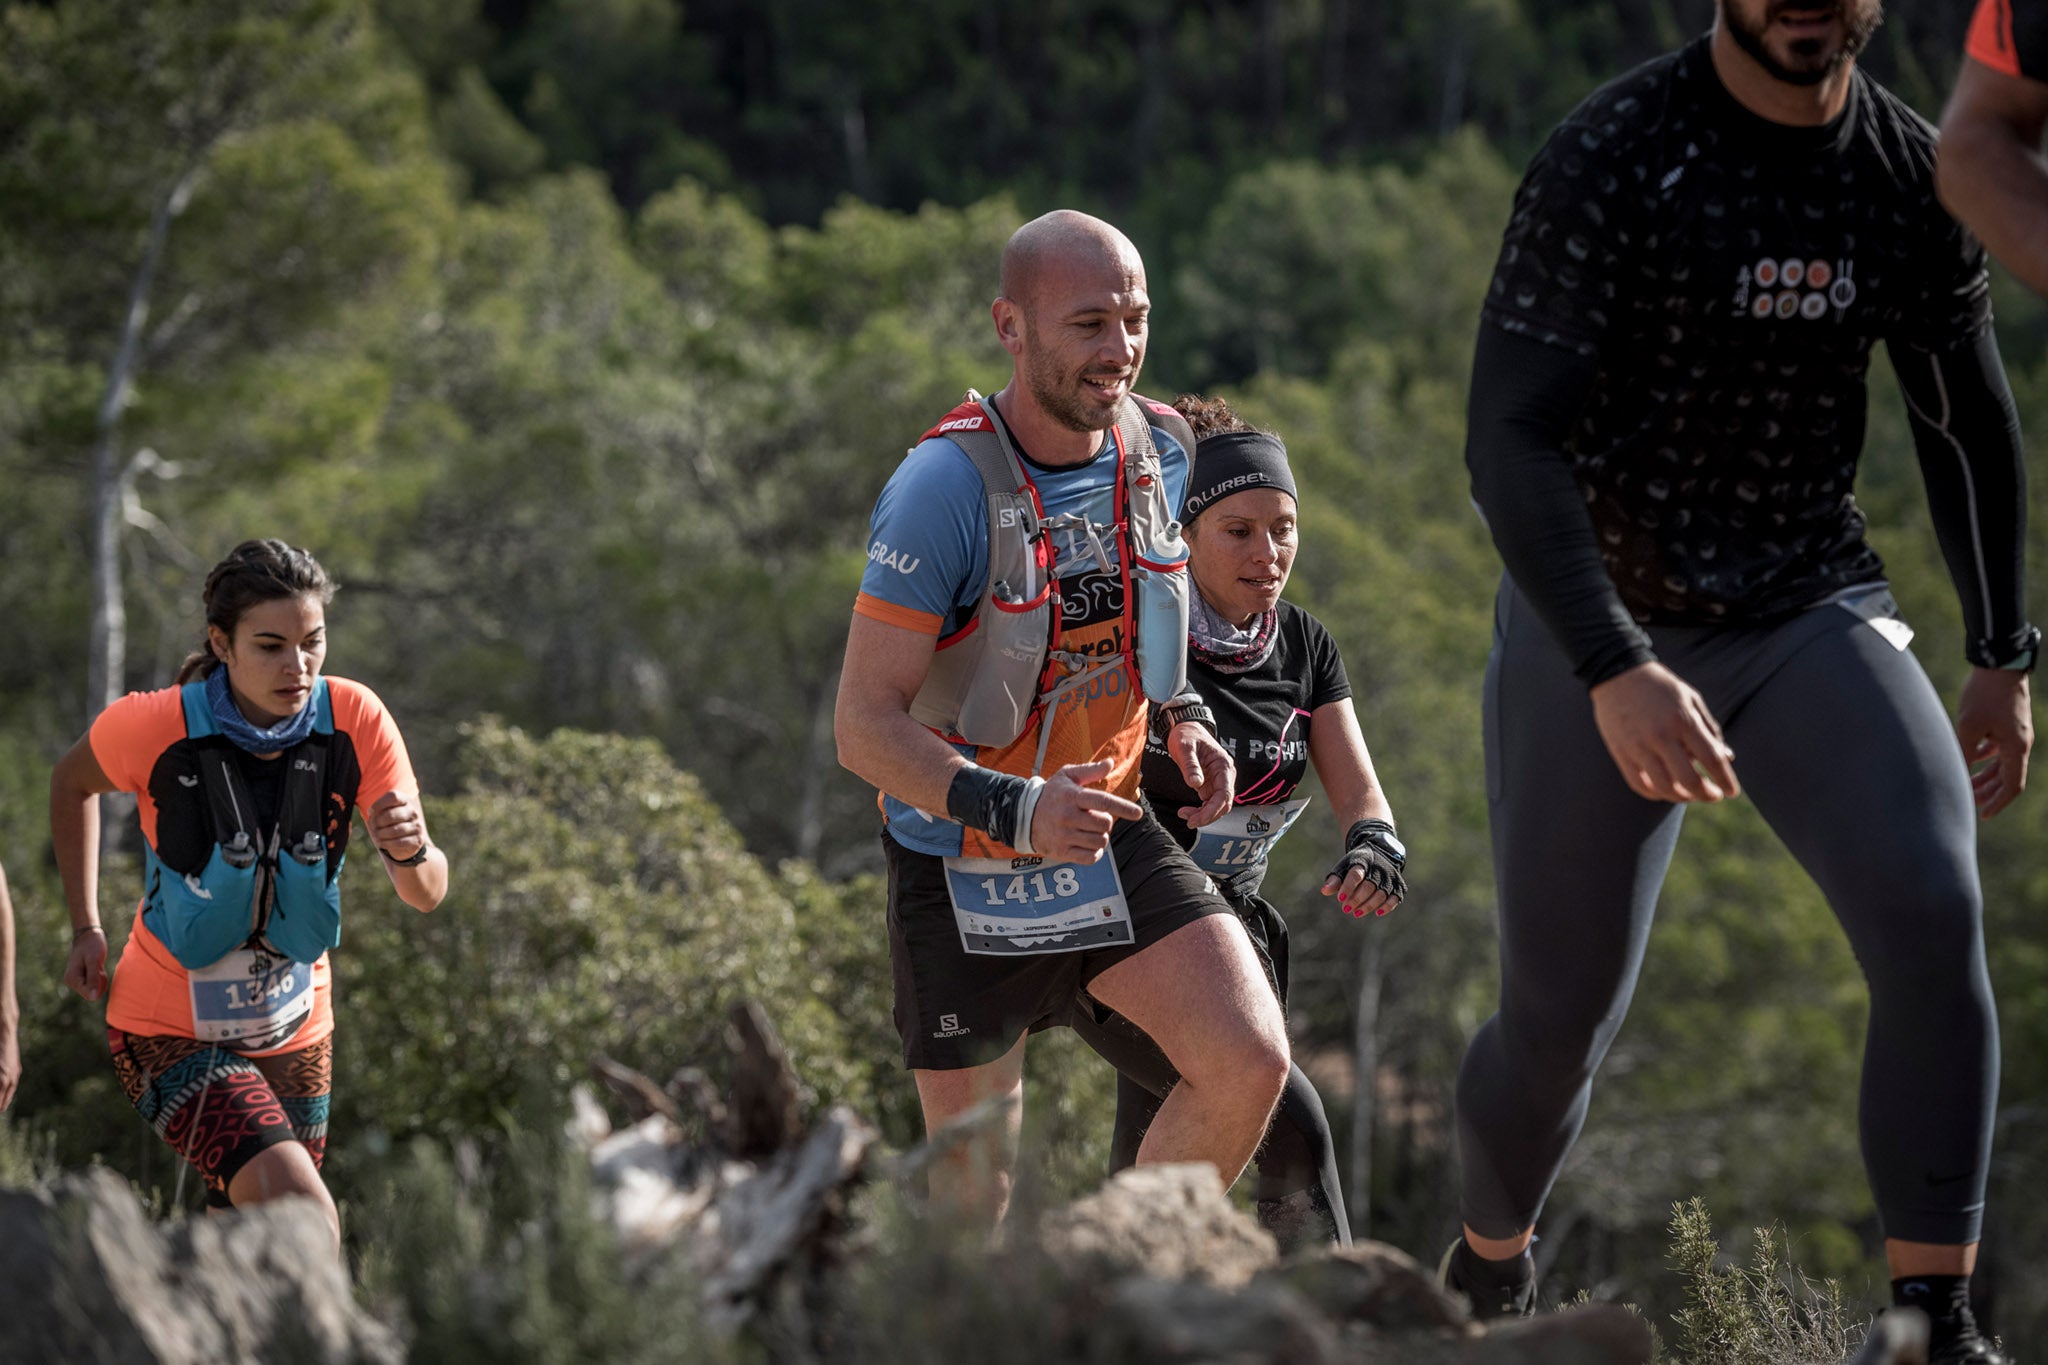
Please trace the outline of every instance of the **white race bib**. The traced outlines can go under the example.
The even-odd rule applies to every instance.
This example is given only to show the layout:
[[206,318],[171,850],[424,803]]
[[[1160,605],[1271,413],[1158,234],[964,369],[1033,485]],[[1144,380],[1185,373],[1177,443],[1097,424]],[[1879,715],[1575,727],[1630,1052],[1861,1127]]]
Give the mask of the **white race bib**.
[[189,972],[195,1038],[203,1041],[229,1043],[244,1051],[258,1051],[284,1043],[303,1023],[313,1006],[313,966],[261,950],[243,949],[232,952],[211,965]]
[[1196,842],[1189,851],[1194,861],[1212,876],[1227,878],[1263,862],[1272,847],[1311,802],[1306,797],[1278,805],[1235,806],[1212,823],[1196,828]]
[[1034,859],[945,859],[945,876],[965,953],[1007,955],[1059,953],[1135,942],[1131,918],[1113,857],[1106,855],[1093,864],[1041,863]]

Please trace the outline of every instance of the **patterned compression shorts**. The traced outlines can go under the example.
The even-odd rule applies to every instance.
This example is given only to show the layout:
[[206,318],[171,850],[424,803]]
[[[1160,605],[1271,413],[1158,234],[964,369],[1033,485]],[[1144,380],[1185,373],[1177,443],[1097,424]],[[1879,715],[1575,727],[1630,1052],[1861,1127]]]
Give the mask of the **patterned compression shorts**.
[[141,1116],[204,1177],[208,1207],[231,1208],[228,1188],[237,1173],[266,1148],[293,1139],[305,1145],[317,1169],[323,1164],[332,1084],[332,1038],[290,1053],[249,1058],[217,1044],[179,1037],[139,1035],[108,1029],[118,1079]]

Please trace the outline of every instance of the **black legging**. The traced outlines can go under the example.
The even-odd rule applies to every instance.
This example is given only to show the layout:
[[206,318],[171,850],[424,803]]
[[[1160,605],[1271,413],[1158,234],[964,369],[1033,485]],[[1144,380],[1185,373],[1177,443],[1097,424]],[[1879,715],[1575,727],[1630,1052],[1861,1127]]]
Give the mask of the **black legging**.
[[[1651,628],[1658,657],[1701,693],[1727,736],[1746,795],[1828,898],[1867,979],[1871,1000],[1858,1119],[1864,1160],[1887,1237],[1950,1245],[1978,1239],[1998,1077],[1998,1040],[1983,943],[1973,804],[1964,759],[1946,712],[1917,662],[1869,622],[1896,610],[1880,587],[1859,605],[1826,604],[1768,627]],[[1596,730],[1586,690],[1528,603],[1504,583],[1486,682],[1485,745],[1500,919],[1502,975],[1500,1009],[1473,1037],[1459,1076],[1457,1096],[1464,1219],[1480,1236],[1506,1238],[1533,1224],[1584,1119],[1593,1075],[1620,1026],[1643,959],[1657,892],[1677,840],[1683,807],[1644,799],[1627,789]]]
[[[1334,1143],[1320,1096],[1298,1065],[1292,1065],[1266,1135],[1254,1157],[1262,1220],[1281,1241],[1283,1252],[1318,1243],[1350,1246],[1352,1241],[1338,1176]],[[1118,1070],[1118,1101],[1110,1164],[1112,1172],[1133,1166],[1143,1137],[1164,1098],[1180,1080],[1177,1071],[1151,1038],[1121,1016],[1084,998],[1078,1002],[1071,1027]],[[1261,898],[1227,893],[1269,969],[1283,1005],[1286,997],[1287,935],[1278,911]]]

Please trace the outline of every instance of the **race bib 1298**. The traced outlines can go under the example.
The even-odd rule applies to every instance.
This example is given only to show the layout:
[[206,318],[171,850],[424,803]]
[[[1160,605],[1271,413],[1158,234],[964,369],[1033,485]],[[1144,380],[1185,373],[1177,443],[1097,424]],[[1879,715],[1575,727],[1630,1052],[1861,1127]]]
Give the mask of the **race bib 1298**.
[[1194,861],[1209,875],[1228,878],[1263,861],[1272,847],[1310,803],[1307,797],[1277,805],[1235,806],[1217,820],[1196,830],[1196,841],[1189,851]]

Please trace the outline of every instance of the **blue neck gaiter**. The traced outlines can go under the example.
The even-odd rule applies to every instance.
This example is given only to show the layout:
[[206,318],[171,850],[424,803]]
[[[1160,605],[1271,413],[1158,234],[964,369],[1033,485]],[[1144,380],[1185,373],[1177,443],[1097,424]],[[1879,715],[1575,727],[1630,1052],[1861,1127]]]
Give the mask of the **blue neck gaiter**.
[[309,737],[314,732],[317,708],[315,696],[310,696],[299,712],[271,728],[259,728],[242,715],[231,694],[226,667],[218,664],[205,680],[211,713],[218,731],[239,747],[253,754],[266,754],[288,749]]

